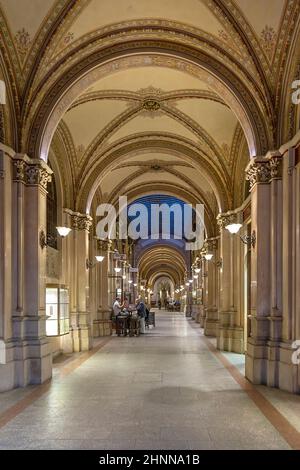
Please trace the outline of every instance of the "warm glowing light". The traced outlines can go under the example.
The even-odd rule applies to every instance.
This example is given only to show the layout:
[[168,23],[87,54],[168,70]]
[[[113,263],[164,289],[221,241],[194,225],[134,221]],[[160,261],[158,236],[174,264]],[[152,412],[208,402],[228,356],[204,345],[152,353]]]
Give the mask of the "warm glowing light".
[[235,234],[238,233],[242,226],[242,224],[236,223],[231,223],[233,224],[229,224],[225,227],[231,234]]
[[188,281],[186,284],[186,286],[189,286],[190,285]]
[[209,261],[213,258],[213,254],[209,253],[208,253],[204,255],[205,259],[208,261]]
[[194,279],[198,279],[198,275],[194,275],[193,277]]
[[116,273],[119,273],[121,270],[121,268],[119,267],[115,267],[114,269]]
[[135,286],[133,287],[137,287],[137,283],[132,284]]
[[192,283],[193,281],[193,279],[191,279],[190,278],[189,283]]
[[59,227],[56,227],[57,231],[60,236],[64,238],[65,237],[70,233],[72,229],[67,227],[62,227],[63,226]]
[[123,280],[126,280],[126,275],[124,275],[122,276]]
[[201,269],[199,268],[195,268],[195,273],[198,274],[200,273]]
[[104,260],[105,256],[103,256],[99,255],[100,256],[96,255],[98,256],[95,256],[97,262],[102,262]]
[[132,280],[128,280],[128,283],[131,284],[134,282]]

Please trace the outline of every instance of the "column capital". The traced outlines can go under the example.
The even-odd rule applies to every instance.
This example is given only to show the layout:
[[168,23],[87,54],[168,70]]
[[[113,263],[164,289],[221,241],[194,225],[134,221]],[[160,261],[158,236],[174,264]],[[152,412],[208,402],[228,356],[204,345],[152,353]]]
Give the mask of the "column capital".
[[97,245],[98,249],[102,251],[102,252],[106,252],[110,251],[111,245],[112,245],[112,241],[107,239],[97,239]]
[[218,247],[218,242],[219,238],[217,237],[212,237],[207,239],[206,239],[203,246],[204,248],[209,250],[210,251],[216,250]]
[[14,181],[23,183],[29,186],[40,186],[47,191],[47,186],[49,182],[51,182],[53,172],[47,164],[42,160],[35,159],[31,159],[25,154],[16,154],[13,160],[13,179]]
[[250,190],[257,184],[267,184],[273,179],[280,179],[282,176],[282,156],[279,152],[275,151],[271,151],[267,153],[266,157],[256,157],[251,160],[248,165],[245,171],[246,173],[246,178],[250,183]]
[[237,219],[238,217],[237,213],[233,212],[229,212],[225,213],[222,213],[218,214],[217,219],[217,224],[219,227],[220,231],[224,229],[225,229],[226,226],[230,224],[237,223]]
[[246,171],[245,169],[246,175],[246,179],[250,184],[250,190],[257,184],[265,183],[269,183],[271,176],[271,172],[269,159],[262,157],[256,157],[251,160],[247,166]]
[[92,225],[92,220],[93,220],[91,216],[87,214],[83,214],[78,212],[75,212],[69,209],[64,209],[64,212],[70,216],[71,222],[71,226],[73,230],[82,231],[80,230],[85,230],[89,232]]

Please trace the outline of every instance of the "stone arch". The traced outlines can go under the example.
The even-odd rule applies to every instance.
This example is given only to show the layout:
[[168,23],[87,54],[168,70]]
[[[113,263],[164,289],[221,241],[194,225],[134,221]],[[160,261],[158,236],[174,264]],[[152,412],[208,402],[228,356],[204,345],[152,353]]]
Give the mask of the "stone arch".
[[245,133],[248,144],[250,156],[264,154],[272,145],[272,138],[266,124],[261,110],[255,98],[242,81],[235,73],[215,58],[195,48],[165,40],[136,40],[114,45],[107,50],[98,50],[89,56],[79,61],[62,74],[52,85],[40,103],[32,103],[33,115],[26,121],[30,122],[30,127],[25,129],[23,146],[30,156],[47,161],[49,148],[54,132],[63,115],[81,93],[102,77],[126,68],[153,65],[175,68],[206,80],[213,86],[236,115]]

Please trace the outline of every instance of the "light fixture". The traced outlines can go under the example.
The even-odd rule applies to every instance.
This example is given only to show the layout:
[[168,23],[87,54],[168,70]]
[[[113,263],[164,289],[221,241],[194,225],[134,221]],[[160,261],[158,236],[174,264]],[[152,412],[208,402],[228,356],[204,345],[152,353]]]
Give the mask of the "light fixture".
[[[56,242],[56,237],[51,236],[46,234],[46,233],[43,229],[40,231],[39,238],[39,242],[42,249],[43,249],[48,246],[48,243],[50,239],[52,240],[53,238]],[[56,227],[56,229],[59,235],[63,238],[64,238],[69,234],[72,229],[67,227]]]
[[198,279],[198,275],[194,275],[193,277],[194,279]]
[[132,280],[128,280],[128,283],[131,284],[134,282]]
[[56,229],[59,235],[63,238],[64,238],[70,233],[72,229],[68,227],[60,226],[58,227],[56,227]]
[[137,287],[137,283],[132,284],[135,286],[133,287]]
[[204,256],[207,261],[209,261],[213,258],[213,254],[211,253],[206,253]]
[[238,233],[242,226],[242,224],[238,223],[230,223],[232,224],[228,224],[225,228],[232,234],[234,234]]
[[119,267],[115,267],[114,269],[116,273],[119,273],[121,270],[121,268]]
[[241,239],[244,244],[250,245],[254,248],[256,244],[256,232],[253,230],[251,235],[248,235],[240,236]]
[[195,268],[195,270],[194,270],[196,274],[199,274],[201,270],[200,268]]
[[126,275],[123,275],[122,278],[124,280],[126,280]]
[[97,263],[94,263],[90,260],[86,259],[86,269],[90,269],[95,267],[98,262],[102,262],[104,258],[104,256],[95,256],[96,262]]
[[191,279],[190,278],[189,283],[193,283],[193,279]]
[[191,284],[188,282],[184,285],[189,286]]

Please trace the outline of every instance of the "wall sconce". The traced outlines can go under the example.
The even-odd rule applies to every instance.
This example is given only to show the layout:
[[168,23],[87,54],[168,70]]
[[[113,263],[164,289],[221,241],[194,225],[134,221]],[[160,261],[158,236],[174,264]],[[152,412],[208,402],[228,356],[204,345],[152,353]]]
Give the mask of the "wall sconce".
[[252,246],[254,248],[256,244],[256,232],[253,230],[251,235],[248,235],[240,236],[240,238],[244,244]]
[[59,235],[63,238],[64,238],[70,233],[72,229],[67,227],[61,226],[60,227],[56,227],[56,229]]
[[[48,246],[49,239],[51,240],[57,238],[55,237],[50,237],[48,238],[44,230],[43,229],[40,231],[39,238],[40,247],[43,249]],[[71,231],[73,229],[66,227],[56,227],[58,234],[61,238],[65,238]]]
[[211,253],[206,253],[204,256],[204,258],[208,261],[209,261],[213,258],[213,254]]
[[199,274],[201,270],[200,268],[195,268],[195,270],[194,270],[196,274]]
[[[245,244],[249,246],[249,245],[253,247],[254,249],[256,242],[256,233],[253,229],[253,231],[251,235],[248,235],[240,236],[241,241]],[[230,224],[225,227],[231,234],[235,234],[238,233],[242,226],[243,225],[238,223],[234,224]]]
[[239,232],[239,231],[242,226],[242,224],[238,223],[230,223],[232,224],[228,224],[225,228],[232,234],[235,234]]
[[115,267],[114,270],[117,274],[118,273],[121,271],[121,268],[119,267]]
[[104,260],[104,256],[95,256],[96,262],[94,262],[90,260],[87,259],[86,262],[86,269],[91,269],[95,267],[97,263],[102,262]]

